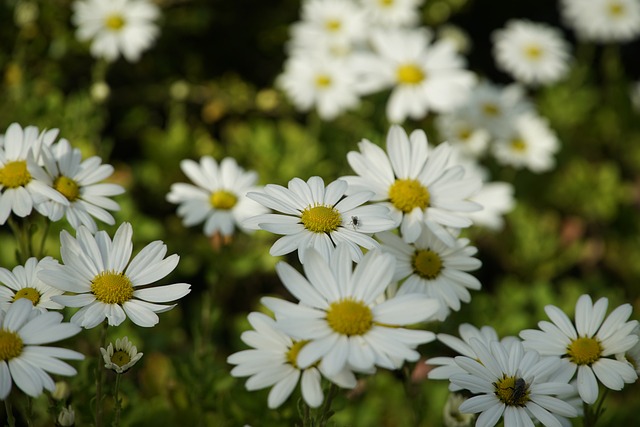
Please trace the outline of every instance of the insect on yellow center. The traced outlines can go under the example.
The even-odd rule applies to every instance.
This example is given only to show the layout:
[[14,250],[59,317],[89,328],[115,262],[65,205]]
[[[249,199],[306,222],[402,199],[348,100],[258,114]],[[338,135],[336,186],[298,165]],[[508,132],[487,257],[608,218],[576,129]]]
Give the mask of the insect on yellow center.
[[0,329],[0,360],[5,362],[10,360],[21,355],[23,350],[24,345],[22,339],[17,333],[3,329]]
[[496,396],[505,404],[511,406],[525,406],[529,400],[529,388],[524,379],[505,375],[503,378],[494,383],[495,391]]
[[336,19],[330,19],[325,22],[325,26],[328,31],[332,32],[336,32],[340,30],[342,26],[342,22],[340,20]]
[[589,366],[600,359],[603,349],[601,344],[596,338],[580,337],[570,343],[567,348],[567,354],[569,357],[571,362],[580,365],[589,365]]
[[487,102],[482,105],[481,109],[484,114],[491,117],[495,117],[499,115],[500,114],[500,110],[499,106],[494,103],[488,102]]
[[543,53],[542,49],[539,45],[535,44],[530,44],[524,48],[524,52],[527,57],[532,60],[536,60],[540,59]]
[[391,202],[397,209],[402,211],[405,213],[410,213],[413,209],[417,207],[423,210],[429,206],[430,196],[428,189],[422,185],[419,181],[412,179],[397,179],[391,186],[389,190],[389,197]]
[[362,335],[369,331],[373,324],[373,315],[369,307],[362,302],[349,299],[344,299],[332,303],[327,312],[327,321],[330,327],[336,332],[340,334],[349,336],[358,335]]
[[91,287],[91,292],[95,295],[96,299],[106,304],[121,304],[132,299],[134,291],[133,285],[127,276],[124,273],[102,272],[92,280]]
[[124,366],[125,365],[131,361],[131,357],[130,356],[126,351],[120,350],[116,350],[111,358],[111,362],[115,364],[120,367]]
[[398,67],[396,71],[396,76],[399,83],[404,84],[417,84],[423,81],[426,77],[424,72],[419,67],[414,64],[403,64]]
[[421,277],[428,280],[432,280],[438,277],[442,269],[442,261],[439,254],[429,249],[417,250],[412,259],[412,265],[415,273]]
[[31,181],[32,177],[28,171],[26,161],[22,160],[9,162],[2,168],[0,168],[0,184],[5,187],[10,188],[15,188],[27,185]]
[[522,152],[526,151],[527,145],[525,141],[520,138],[515,138],[511,140],[510,144],[512,149],[517,152]]
[[25,287],[17,291],[14,296],[13,301],[23,298],[30,300],[33,304],[34,307],[39,303],[41,295],[37,289],[29,287]]
[[125,24],[125,22],[124,17],[118,14],[114,14],[109,16],[105,19],[105,25],[108,29],[112,30],[117,31],[123,28]]
[[336,230],[342,222],[341,214],[334,208],[320,205],[319,206],[309,207],[304,210],[301,215],[301,221],[305,228],[316,233],[329,233]]
[[331,86],[332,82],[332,81],[331,77],[325,74],[319,74],[321,75],[317,75],[315,79],[315,83],[318,88],[325,89]]
[[58,176],[54,181],[53,185],[55,189],[66,197],[70,201],[74,201],[79,198],[80,192],[80,188],[76,182],[72,179],[65,176]]
[[236,205],[237,201],[237,196],[229,191],[223,190],[219,190],[214,192],[210,195],[210,203],[212,207],[216,209],[227,210],[232,209]]

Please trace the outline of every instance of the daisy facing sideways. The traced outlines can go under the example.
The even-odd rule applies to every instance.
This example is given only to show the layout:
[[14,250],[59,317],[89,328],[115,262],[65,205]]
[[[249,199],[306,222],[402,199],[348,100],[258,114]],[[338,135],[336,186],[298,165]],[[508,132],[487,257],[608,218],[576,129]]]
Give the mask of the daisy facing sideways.
[[106,349],[101,347],[100,351],[103,357],[104,367],[112,370],[118,374],[122,374],[126,372],[142,358],[143,353],[137,351],[137,347],[130,342],[126,336],[125,337],[116,339],[115,345],[111,342]]
[[20,299],[25,298],[30,300],[35,308],[41,311],[54,310],[58,310],[64,307],[60,304],[53,301],[51,297],[63,294],[63,291],[46,284],[38,277],[39,271],[48,266],[57,265],[57,261],[49,256],[39,260],[33,256],[26,261],[24,265],[19,265],[10,270],[4,268],[0,268],[0,285],[5,285],[0,287],[0,311],[6,311],[11,304]]
[[165,258],[167,247],[162,241],[154,241],[143,248],[134,258],[130,260],[133,248],[132,239],[133,230],[129,223],[123,223],[117,230],[112,241],[105,231],[99,231],[93,236],[85,226],[80,226],[74,239],[65,229],[60,234],[62,264],[53,266],[41,270],[39,278],[49,285],[73,294],[54,297],[53,300],[68,307],[82,307],[72,316],[71,321],[87,329],[93,328],[106,319],[109,325],[118,326],[128,317],[137,325],[150,328],[159,322],[157,314],[169,310],[176,305],[156,304],[178,300],[190,292],[190,285],[185,283],[157,286],[147,286],[161,279],[173,271],[178,263],[179,257],[175,254]]

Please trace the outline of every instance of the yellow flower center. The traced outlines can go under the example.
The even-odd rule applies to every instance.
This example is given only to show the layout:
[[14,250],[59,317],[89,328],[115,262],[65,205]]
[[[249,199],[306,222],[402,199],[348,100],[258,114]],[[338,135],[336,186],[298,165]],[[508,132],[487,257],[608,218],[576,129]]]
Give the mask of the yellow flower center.
[[525,55],[530,59],[533,60],[537,60],[541,58],[543,51],[541,47],[539,45],[535,44],[531,44],[527,46],[526,46],[524,50]]
[[134,290],[131,282],[127,276],[123,273],[102,272],[91,281],[91,292],[95,295],[96,299],[106,304],[121,304],[132,299]]
[[21,355],[24,346],[23,342],[21,338],[17,333],[3,329],[0,329],[0,360],[5,362],[10,360]]
[[483,113],[488,116],[493,117],[497,116],[500,114],[500,110],[499,106],[494,103],[488,102],[483,104],[481,108]]
[[70,201],[75,201],[79,197],[80,193],[80,188],[76,182],[72,179],[65,176],[58,176],[54,181],[53,185],[55,189],[66,197]]
[[511,148],[515,151],[519,152],[523,152],[526,150],[527,146],[525,141],[520,138],[515,138],[511,140]]
[[5,187],[10,188],[15,188],[25,186],[33,179],[28,171],[26,161],[22,160],[8,162],[0,171],[0,184]]
[[394,4],[394,0],[379,0],[379,4],[384,7],[389,7],[393,5]]
[[462,141],[466,142],[471,136],[472,134],[472,130],[467,128],[462,128],[464,129],[460,129],[458,133],[458,138]]
[[342,25],[341,21],[337,19],[330,19],[325,22],[325,26],[328,31],[332,32],[336,32],[340,30]]
[[616,18],[621,17],[625,14],[625,7],[622,3],[614,1],[613,1],[608,4],[608,11],[611,16]]
[[332,303],[327,312],[327,321],[330,327],[336,332],[340,334],[349,336],[358,335],[362,335],[371,329],[373,322],[373,316],[371,310],[362,302],[349,299],[344,299]]
[[116,14],[108,16],[105,20],[105,26],[109,29],[115,31],[119,31],[125,25],[125,21],[122,15]]
[[120,367],[124,366],[125,365],[131,361],[131,359],[130,355],[126,352],[122,350],[116,350],[111,358],[111,362],[115,364]]
[[505,404],[511,406],[525,406],[529,400],[529,388],[523,378],[509,377],[506,376],[494,383],[495,391],[496,396]]
[[229,191],[223,190],[219,190],[212,193],[209,200],[212,207],[216,209],[227,210],[232,209],[236,205],[237,201],[237,196]]
[[[300,351],[309,341],[307,340],[300,340],[302,341],[297,341],[290,347],[285,356],[287,363],[291,364],[295,369],[300,369],[297,364],[297,358]],[[320,362],[318,361],[311,366],[314,366]]]
[[342,221],[340,213],[334,208],[320,205],[320,206],[309,207],[304,210],[301,215],[301,221],[305,228],[316,233],[329,233],[336,230]]
[[316,76],[315,82],[317,87],[322,89],[326,89],[327,88],[332,84],[332,80],[330,76],[323,74],[321,74]]
[[14,296],[13,301],[23,298],[30,300],[33,304],[34,307],[39,303],[41,295],[37,289],[29,287],[25,287],[16,292]]
[[396,76],[399,83],[404,84],[417,84],[423,81],[426,77],[423,71],[419,67],[414,64],[403,64],[397,68],[396,72]]
[[410,213],[414,208],[418,207],[423,210],[429,206],[430,196],[428,189],[422,185],[419,181],[412,179],[397,179],[391,186],[389,190],[389,197],[392,204],[399,210],[405,213]]
[[439,276],[442,269],[442,261],[439,254],[429,249],[424,250],[417,250],[412,259],[412,265],[415,273],[425,279],[432,280]]
[[600,359],[603,349],[601,344],[596,338],[580,337],[570,343],[567,348],[567,354],[569,357],[571,362],[580,365],[589,365],[589,366]]

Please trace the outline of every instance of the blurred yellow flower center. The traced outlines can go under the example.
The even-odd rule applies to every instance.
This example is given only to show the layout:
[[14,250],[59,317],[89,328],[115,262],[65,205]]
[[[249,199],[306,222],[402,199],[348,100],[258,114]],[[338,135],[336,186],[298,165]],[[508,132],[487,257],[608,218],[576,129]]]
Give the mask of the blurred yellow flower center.
[[8,361],[22,354],[22,352],[24,345],[22,340],[18,334],[14,332],[2,329],[0,331],[0,361]]
[[608,10],[610,15],[614,17],[620,17],[624,15],[625,13],[625,9],[624,5],[619,2],[617,2],[613,1],[608,4]]
[[379,4],[384,7],[388,7],[393,5],[394,4],[394,0],[379,0]]
[[75,201],[79,197],[80,193],[78,184],[72,179],[64,176],[58,176],[54,181],[53,185],[55,189],[66,197],[70,201]]
[[523,379],[505,375],[503,378],[494,383],[495,391],[496,396],[505,404],[511,406],[525,406],[529,400],[529,388]]
[[15,188],[27,185],[31,181],[32,177],[28,171],[26,161],[22,160],[9,162],[0,170],[0,184],[5,187],[10,188]]
[[299,369],[297,362],[297,358],[300,351],[309,341],[307,340],[302,340],[300,341],[296,341],[289,349],[285,356],[287,362],[293,366],[294,368]]
[[25,287],[16,292],[14,296],[13,301],[23,298],[29,299],[33,304],[34,307],[39,303],[41,295],[37,289],[29,287]]
[[439,276],[442,269],[442,261],[439,254],[429,249],[424,250],[417,250],[412,259],[412,265],[415,273],[425,279],[432,280]]
[[423,210],[429,206],[430,199],[430,195],[427,189],[419,181],[412,179],[397,179],[391,186],[389,190],[389,197],[391,202],[397,209],[402,211],[405,213],[410,213],[413,209],[417,207]]
[[481,110],[482,108],[483,113],[488,116],[494,117],[500,114],[500,109],[497,105],[493,103],[488,102],[483,104]]
[[540,46],[535,44],[528,45],[530,46],[525,47],[524,52],[527,57],[532,60],[539,60],[542,55],[543,51]]
[[599,360],[601,356],[603,349],[599,341],[595,338],[583,337],[579,337],[571,342],[567,348],[567,354],[569,357],[571,362],[580,365],[590,365]]
[[421,82],[425,79],[425,75],[423,71],[417,66],[413,64],[403,64],[397,68],[396,75],[398,82],[404,84],[417,84]]
[[329,75],[321,74],[316,76],[315,82],[317,87],[322,88],[326,88],[330,86],[332,82],[332,80]]
[[93,279],[91,283],[91,292],[95,295],[96,299],[106,304],[121,304],[132,299],[134,290],[131,282],[127,276],[123,273],[102,272]]
[[527,146],[525,141],[520,138],[514,138],[511,142],[511,148],[515,151],[519,152],[523,152],[526,150]]
[[328,233],[336,230],[343,220],[339,212],[334,208],[320,205],[320,206],[309,207],[304,210],[301,215],[301,221],[305,228],[316,233]]
[[210,197],[210,203],[213,208],[218,209],[224,210],[228,210],[232,208],[236,205],[237,201],[236,195],[228,191],[224,190],[219,190],[212,193]]
[[125,21],[123,17],[122,16],[118,14],[108,16],[105,20],[105,25],[108,29],[115,30],[119,30],[125,25]]
[[122,350],[116,350],[111,358],[111,362],[115,364],[120,367],[124,366],[125,365],[131,361],[130,355],[126,352]]
[[349,299],[344,299],[332,303],[327,312],[327,321],[330,327],[336,332],[340,334],[349,336],[358,335],[362,335],[369,331],[373,324],[373,316],[371,310],[362,302]]
[[325,22],[326,29],[331,32],[336,32],[341,29],[342,24],[340,20],[336,19],[330,19]]
[[472,130],[467,128],[462,128],[458,133],[458,138],[462,141],[466,142],[471,136],[472,134]]

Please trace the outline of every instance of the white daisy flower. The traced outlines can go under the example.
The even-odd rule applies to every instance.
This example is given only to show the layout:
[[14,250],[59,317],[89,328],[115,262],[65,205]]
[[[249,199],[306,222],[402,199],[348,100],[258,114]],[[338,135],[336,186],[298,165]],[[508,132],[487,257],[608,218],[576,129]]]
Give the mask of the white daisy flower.
[[50,299],[54,296],[61,295],[63,291],[45,284],[38,276],[40,270],[57,264],[57,261],[50,257],[46,257],[41,260],[31,256],[26,262],[24,266],[21,265],[17,266],[11,271],[5,268],[0,268],[0,283],[5,286],[0,286],[0,311],[6,311],[12,303],[22,298],[28,299],[32,302],[33,306],[41,311],[54,310],[58,310],[64,307]]
[[444,406],[443,411],[443,423],[445,427],[471,427],[475,419],[474,414],[469,414],[461,413],[459,409],[460,405],[467,399],[461,393],[450,393]]
[[[638,375],[640,375],[640,340],[633,346],[624,352],[616,354],[616,359],[621,361],[625,361],[631,364],[631,365],[635,370]],[[640,325],[636,325],[636,327],[632,330],[632,334],[637,336],[640,338]]]
[[142,358],[143,353],[137,351],[137,347],[130,342],[126,336],[125,337],[116,339],[115,346],[111,342],[106,349],[101,347],[100,350],[105,364],[104,367],[114,371],[118,374],[122,374],[126,372],[138,362]]
[[71,366],[59,359],[81,360],[85,357],[80,353],[67,349],[42,345],[66,339],[77,334],[82,329],[71,323],[62,323],[63,315],[56,312],[43,312],[35,310],[29,299],[23,298],[11,304],[6,312],[0,312],[0,400],[5,400],[9,394],[13,383],[26,394],[33,397],[37,397],[42,394],[43,389],[53,392],[56,385],[48,373],[67,376],[75,375],[77,371]]
[[554,155],[559,149],[559,143],[556,133],[550,128],[547,120],[533,113],[519,116],[513,124],[510,133],[495,141],[493,148],[493,153],[497,161],[503,165],[509,165],[515,168],[526,168],[536,173],[541,173],[552,169],[555,165]]
[[77,27],[76,36],[81,41],[91,40],[91,53],[94,57],[103,58],[108,61],[115,61],[121,54],[129,62],[137,62],[143,52],[151,47],[158,35],[158,28],[155,21],[159,18],[160,12],[157,6],[148,0],[79,0],[74,2],[72,6],[73,10],[72,22]]
[[351,259],[357,262],[362,256],[361,246],[367,249],[372,249],[379,246],[370,234],[394,228],[394,221],[390,218],[388,208],[378,205],[362,205],[374,195],[369,191],[362,191],[346,196],[347,182],[342,180],[335,180],[326,187],[321,177],[313,176],[306,182],[298,178],[290,180],[287,188],[272,184],[266,185],[262,192],[249,192],[247,196],[267,207],[282,213],[257,215],[245,221],[245,225],[253,228],[258,227],[273,233],[285,235],[274,243],[269,252],[274,256],[284,255],[297,250],[300,261],[304,262],[306,248],[313,247],[327,260],[336,245],[342,242],[348,245]]
[[136,324],[143,327],[151,327],[158,323],[158,313],[170,310],[176,305],[155,304],[179,299],[190,293],[190,285],[185,283],[157,286],[146,286],[161,279],[174,270],[178,263],[179,257],[175,254],[165,258],[167,247],[162,241],[154,241],[143,248],[134,258],[130,260],[133,248],[132,241],[132,226],[128,223],[123,223],[117,230],[112,241],[104,230],[92,235],[84,225],[78,228],[75,240],[65,229],[60,234],[62,264],[40,270],[39,278],[46,283],[59,289],[76,294],[53,297],[54,301],[69,307],[83,307],[72,316],[71,321],[87,329],[95,327],[107,318],[109,325],[118,326],[128,317]]
[[407,243],[400,237],[390,232],[380,233],[375,236],[381,241],[381,249],[386,252],[391,253],[396,259],[393,281],[403,281],[396,295],[422,293],[441,302],[441,308],[436,317],[442,322],[449,314],[451,310],[460,311],[462,301],[468,304],[471,300],[469,289],[478,290],[482,287],[480,281],[467,272],[478,269],[481,265],[480,261],[473,257],[477,252],[476,248],[469,245],[469,240],[465,238],[456,239],[455,243],[452,247],[445,243],[427,228],[423,228],[422,232],[416,241],[411,244]]
[[475,395],[460,405],[459,410],[464,413],[480,413],[475,426],[495,426],[502,417],[506,426],[529,426],[538,421],[547,427],[559,427],[568,421],[565,417],[576,417],[578,413],[576,408],[555,396],[570,393],[575,388],[555,375],[561,364],[559,357],[542,357],[534,350],[525,350],[521,342],[514,342],[507,346],[496,341],[487,346],[477,339],[472,338],[469,342],[477,357],[459,356],[455,358],[456,364],[466,373],[455,374],[450,378],[451,382],[460,388],[468,390]]
[[274,312],[280,328],[294,339],[310,341],[298,352],[297,365],[304,370],[321,359],[324,371],[330,378],[347,367],[355,371],[370,372],[377,366],[388,369],[397,369],[406,361],[416,361],[421,356],[415,349],[418,345],[432,341],[436,336],[430,331],[407,329],[403,326],[431,320],[439,308],[439,302],[422,294],[397,296],[380,302],[392,279],[395,261],[393,256],[377,250],[369,251],[353,269],[348,246],[340,243],[328,261],[315,249],[307,249],[304,267],[306,277],[284,262],[277,264],[276,271],[287,289],[300,301],[300,305],[276,298],[263,297],[262,303]]
[[57,135],[57,130],[39,133],[37,128],[30,126],[23,129],[18,123],[12,123],[8,128],[4,137],[4,143],[0,151],[0,225],[4,224],[11,213],[19,217],[25,217],[32,213],[34,205],[38,202],[46,200],[53,200],[64,205],[68,203],[67,199],[52,187],[52,181],[37,162],[42,144],[50,143]]
[[46,201],[35,206],[38,211],[53,221],[59,221],[64,215],[70,224],[75,230],[81,225],[86,226],[94,234],[97,230],[97,226],[93,216],[112,226],[116,221],[107,210],[118,211],[120,207],[117,203],[109,198],[124,193],[124,188],[117,184],[101,182],[113,174],[114,169],[111,165],[101,164],[101,159],[97,156],[93,156],[83,161],[81,151],[72,147],[66,139],[62,139],[48,149],[42,149],[42,158],[44,167],[56,190],[62,194],[68,201],[66,205],[53,201]]
[[418,24],[420,20],[420,8],[425,0],[360,0],[360,4],[366,14],[367,20],[375,25],[386,27],[410,27]]
[[592,404],[598,399],[598,380],[606,387],[613,390],[621,390],[625,383],[635,382],[638,376],[633,367],[625,361],[620,361],[608,356],[625,352],[633,347],[638,341],[638,335],[632,333],[639,321],[627,321],[632,312],[631,304],[624,304],[618,307],[605,319],[608,302],[608,298],[601,298],[593,305],[590,295],[582,295],[577,301],[575,311],[575,324],[557,307],[548,304],[544,310],[553,323],[545,321],[538,322],[539,330],[524,330],[520,334],[526,348],[534,349],[542,355],[562,356],[564,363],[571,367],[572,375],[577,371],[578,389],[580,396],[585,403]]
[[347,156],[348,162],[357,175],[341,177],[349,183],[349,192],[371,191],[375,193],[371,200],[389,208],[397,226],[399,225],[403,239],[410,243],[417,240],[424,223],[449,244],[453,246],[454,240],[443,226],[457,228],[469,227],[473,222],[460,213],[476,211],[482,208],[469,200],[482,186],[480,179],[464,178],[464,167],[448,162],[453,148],[444,142],[432,150],[429,149],[426,134],[421,130],[414,130],[409,137],[401,126],[393,125],[388,132],[386,144],[387,152],[378,146],[365,139],[359,143],[360,152],[350,151]]
[[578,37],[583,40],[588,41],[607,43],[612,42],[623,42],[632,40],[640,35],[640,3],[636,0],[561,0],[561,12],[566,23],[576,31]]
[[504,28],[494,31],[492,35],[494,58],[499,68],[513,76],[517,80],[525,84],[538,85],[546,85],[554,83],[564,77],[569,69],[570,49],[559,30],[548,25],[524,20],[510,20]]
[[359,90],[363,93],[372,93],[391,88],[391,94],[387,102],[386,111],[387,118],[394,123],[401,123],[408,117],[418,120],[424,118],[431,110],[440,113],[451,111],[463,103],[468,96],[475,79],[474,75],[463,67],[464,61],[458,54],[454,43],[449,40],[441,40],[431,43],[431,34],[424,29],[395,29],[393,30],[379,30],[372,33],[371,42],[375,53],[368,57],[362,56],[359,66],[363,74],[359,84]]
[[[246,382],[246,388],[250,391],[271,387],[268,398],[268,408],[275,409],[287,400],[299,382],[301,387],[302,397],[309,406],[314,408],[320,406],[324,399],[321,383],[322,376],[327,377],[322,363],[312,365],[303,369],[298,366],[297,359],[299,352],[306,345],[308,341],[295,341],[278,329],[274,320],[262,313],[254,312],[248,315],[248,319],[254,330],[242,332],[241,340],[253,349],[240,351],[229,356],[227,362],[235,365],[230,374],[235,377],[250,377]],[[344,388],[353,388],[356,384],[356,379],[352,372],[347,369],[343,370],[329,380]]]
[[192,160],[182,160],[180,166],[185,175],[195,184],[178,183],[172,184],[171,189],[166,197],[169,202],[179,204],[177,212],[183,219],[183,225],[188,226],[204,223],[204,235],[211,236],[218,233],[224,236],[230,236],[234,234],[236,226],[246,231],[242,224],[245,219],[254,215],[268,212],[263,206],[246,197],[247,192],[259,189],[256,185],[258,178],[257,172],[251,171],[246,171],[238,165],[234,158],[226,157],[219,164],[211,156],[203,156],[198,163]]
[[484,128],[479,126],[474,119],[469,108],[465,106],[450,113],[441,114],[437,117],[435,122],[441,140],[446,141],[459,150],[465,157],[478,158],[485,154],[488,148],[491,137],[490,133]]

